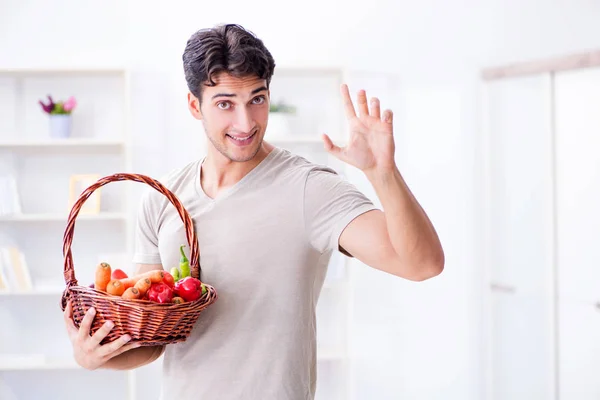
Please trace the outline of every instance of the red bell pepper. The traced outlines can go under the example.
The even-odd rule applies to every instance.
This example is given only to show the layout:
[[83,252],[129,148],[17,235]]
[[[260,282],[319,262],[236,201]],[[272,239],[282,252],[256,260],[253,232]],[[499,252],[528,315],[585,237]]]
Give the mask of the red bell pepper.
[[174,290],[176,295],[183,298],[187,302],[194,301],[201,297],[202,293],[202,282],[195,278],[189,276],[179,280],[175,283]]
[[159,303],[171,303],[173,296],[173,290],[166,284],[162,282],[153,283],[147,293],[148,297],[148,300],[153,301]]

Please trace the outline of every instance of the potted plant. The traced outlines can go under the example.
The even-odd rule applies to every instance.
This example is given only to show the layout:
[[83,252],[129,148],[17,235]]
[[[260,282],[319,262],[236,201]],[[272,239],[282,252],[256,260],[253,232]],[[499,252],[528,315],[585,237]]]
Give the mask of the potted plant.
[[287,104],[281,99],[278,103],[271,103],[269,111],[268,131],[276,136],[287,135],[292,133],[291,123],[291,119],[296,113],[296,107]]
[[51,96],[48,94],[48,103],[44,104],[40,99],[39,103],[44,111],[49,115],[49,122],[50,136],[56,138],[66,138],[70,136],[71,132],[71,114],[77,105],[76,99],[72,96],[65,101],[54,102]]

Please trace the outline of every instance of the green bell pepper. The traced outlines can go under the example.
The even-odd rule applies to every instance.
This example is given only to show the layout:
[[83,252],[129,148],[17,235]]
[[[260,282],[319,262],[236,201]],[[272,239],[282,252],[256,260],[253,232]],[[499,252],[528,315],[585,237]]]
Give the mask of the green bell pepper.
[[183,250],[184,246],[186,245],[181,245],[180,247],[180,251],[181,255],[179,269],[180,267],[181,273],[180,278],[182,279],[191,275],[190,272],[190,268],[189,261],[186,256]]

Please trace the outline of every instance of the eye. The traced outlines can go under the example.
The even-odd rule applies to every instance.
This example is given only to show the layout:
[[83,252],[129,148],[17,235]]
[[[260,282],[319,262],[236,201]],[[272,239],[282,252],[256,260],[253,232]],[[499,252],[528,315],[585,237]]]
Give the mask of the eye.
[[256,96],[252,101],[253,104],[258,105],[264,104],[264,103],[266,100],[265,96]]
[[219,102],[218,104],[217,102],[217,107],[223,110],[228,110],[231,106],[232,105],[228,102]]

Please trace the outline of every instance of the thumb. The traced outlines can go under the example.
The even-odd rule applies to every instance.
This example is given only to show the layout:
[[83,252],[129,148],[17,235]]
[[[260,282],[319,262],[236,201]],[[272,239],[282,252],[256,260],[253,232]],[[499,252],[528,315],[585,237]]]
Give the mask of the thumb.
[[344,149],[334,144],[330,138],[327,134],[322,134],[322,138],[324,143],[324,147],[327,152],[335,156],[341,160],[344,161]]

